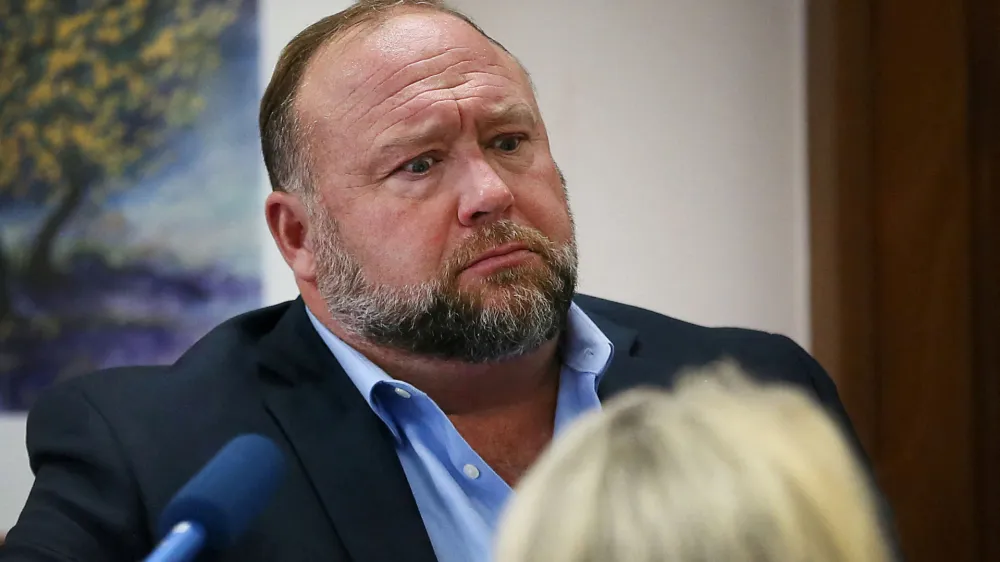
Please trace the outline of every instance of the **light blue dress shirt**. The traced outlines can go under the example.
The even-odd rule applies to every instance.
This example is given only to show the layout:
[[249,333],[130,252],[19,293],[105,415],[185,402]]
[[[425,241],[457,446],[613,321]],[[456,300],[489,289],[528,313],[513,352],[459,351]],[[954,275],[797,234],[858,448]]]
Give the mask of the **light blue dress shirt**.
[[[491,559],[492,543],[500,514],[512,490],[480,457],[465,441],[435,402],[414,386],[392,378],[360,353],[335,336],[307,309],[312,324],[373,410],[389,428],[396,439],[396,449],[436,555],[440,562],[486,562]],[[562,346],[563,358],[554,427],[556,433],[584,412],[600,408],[597,385],[612,357],[613,347],[610,341],[578,306],[573,304],[569,311],[567,332]]]

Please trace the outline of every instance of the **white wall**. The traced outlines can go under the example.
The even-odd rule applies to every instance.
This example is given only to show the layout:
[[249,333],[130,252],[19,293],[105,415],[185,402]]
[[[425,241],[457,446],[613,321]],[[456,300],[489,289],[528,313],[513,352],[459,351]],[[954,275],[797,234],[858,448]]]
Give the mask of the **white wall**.
[[[524,0],[454,0],[454,4],[470,13],[486,30],[520,58],[534,78],[556,157],[568,178],[581,248],[581,291],[642,306],[703,324],[748,326],[785,333],[805,345],[809,338],[805,160],[803,0]],[[263,87],[284,43],[306,25],[347,5],[348,1],[262,0]],[[31,477],[23,449],[23,419],[0,420],[0,529],[11,526],[26,496]],[[265,293],[270,303],[296,296],[291,277],[262,225],[260,242],[269,248],[265,261]]]
[[13,525],[26,498],[32,482],[32,475],[28,465],[28,459],[24,444],[25,420],[20,416],[0,416],[0,532],[4,531]]

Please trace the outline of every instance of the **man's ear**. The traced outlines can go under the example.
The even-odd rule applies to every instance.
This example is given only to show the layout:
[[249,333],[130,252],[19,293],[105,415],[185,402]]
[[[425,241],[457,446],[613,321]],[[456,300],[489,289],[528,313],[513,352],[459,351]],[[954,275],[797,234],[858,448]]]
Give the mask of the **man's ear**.
[[297,278],[303,281],[314,282],[316,274],[314,251],[309,237],[310,227],[310,217],[300,197],[296,195],[280,191],[272,191],[265,200],[265,217],[271,234],[282,256]]

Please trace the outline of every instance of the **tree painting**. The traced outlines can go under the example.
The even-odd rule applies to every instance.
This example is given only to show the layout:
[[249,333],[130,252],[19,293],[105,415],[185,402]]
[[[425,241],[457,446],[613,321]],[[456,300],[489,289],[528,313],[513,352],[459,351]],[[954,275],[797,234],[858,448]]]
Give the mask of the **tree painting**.
[[255,108],[258,93],[256,0],[0,0],[0,303],[0,410],[25,410],[46,385],[92,370],[121,364],[170,362],[215,323],[260,304],[255,200],[259,184]]

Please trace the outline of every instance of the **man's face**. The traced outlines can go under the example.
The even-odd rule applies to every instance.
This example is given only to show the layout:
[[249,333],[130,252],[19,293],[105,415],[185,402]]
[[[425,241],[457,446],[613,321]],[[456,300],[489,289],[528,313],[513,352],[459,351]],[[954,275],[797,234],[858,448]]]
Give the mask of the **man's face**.
[[420,11],[399,14],[373,30],[367,29],[318,53],[305,73],[296,108],[305,132],[316,199],[310,213],[310,239],[315,253],[317,284],[334,318],[347,330],[372,341],[422,354],[474,362],[498,360],[532,350],[561,331],[576,280],[576,257],[572,224],[560,175],[550,154],[546,133],[527,77],[514,60],[465,23],[445,14]]

